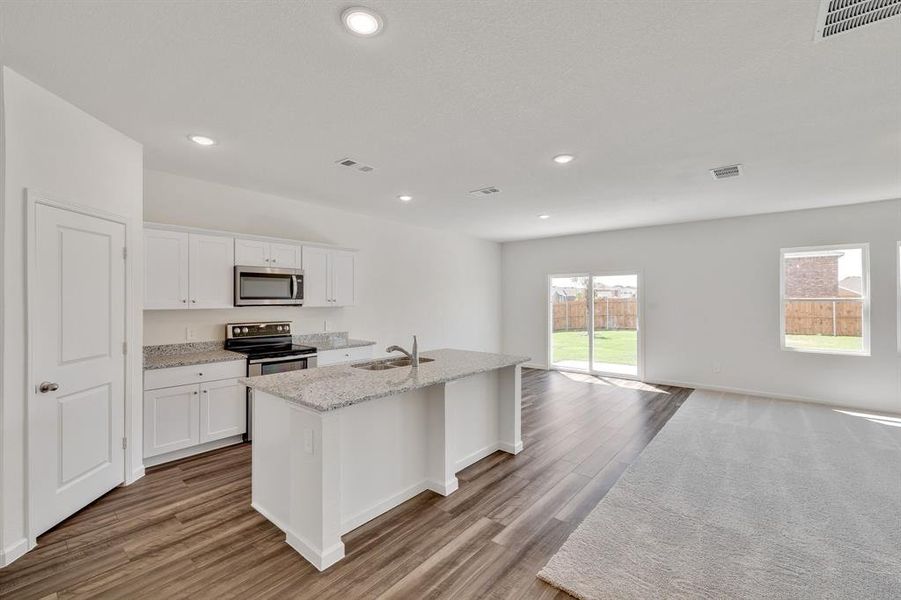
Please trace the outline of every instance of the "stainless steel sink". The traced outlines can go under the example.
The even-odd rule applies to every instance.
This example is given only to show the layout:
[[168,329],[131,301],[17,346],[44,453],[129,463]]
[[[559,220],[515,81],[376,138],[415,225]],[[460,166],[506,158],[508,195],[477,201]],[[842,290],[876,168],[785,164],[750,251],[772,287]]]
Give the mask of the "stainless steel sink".
[[388,364],[384,362],[379,362],[377,363],[366,363],[351,365],[354,367],[360,369],[374,371],[389,370],[397,367]]
[[[412,366],[412,361],[407,358],[403,358],[397,359],[375,361],[351,365],[355,368],[372,371],[379,371]],[[420,364],[434,361],[434,359],[422,357],[420,359]]]
[[[386,363],[394,367],[409,367],[412,363],[411,359],[407,358],[403,358],[399,359],[391,360]],[[419,362],[421,364],[434,361],[434,359],[422,357],[420,357]]]

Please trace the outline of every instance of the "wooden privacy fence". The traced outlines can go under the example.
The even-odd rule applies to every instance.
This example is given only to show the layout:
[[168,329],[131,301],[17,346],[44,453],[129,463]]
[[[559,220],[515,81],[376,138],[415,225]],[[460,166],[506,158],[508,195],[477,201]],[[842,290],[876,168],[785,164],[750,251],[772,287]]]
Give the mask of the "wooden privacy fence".
[[[595,302],[595,329],[614,329],[633,330],[637,328],[637,298],[597,298]],[[588,325],[587,320],[588,312],[587,301],[583,299],[566,302],[554,303],[553,308],[553,331],[581,330],[585,331]]]
[[[796,301],[786,301],[785,317],[786,321],[786,333],[799,335],[862,336],[862,305],[860,301],[834,300]],[[595,302],[595,329],[637,329],[637,300],[633,298],[597,298]],[[588,307],[585,299],[553,303],[553,331],[587,330]]]
[[790,300],[785,303],[786,334],[841,336],[851,336],[858,337],[862,335],[862,305],[861,301],[836,300]]

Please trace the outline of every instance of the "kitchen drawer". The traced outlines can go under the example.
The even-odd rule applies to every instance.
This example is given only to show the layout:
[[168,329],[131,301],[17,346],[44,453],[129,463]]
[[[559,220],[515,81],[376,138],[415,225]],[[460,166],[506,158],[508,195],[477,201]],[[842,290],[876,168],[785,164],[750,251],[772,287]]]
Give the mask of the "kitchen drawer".
[[148,390],[234,378],[246,377],[246,361],[242,360],[158,369],[144,371],[144,389]]
[[322,351],[318,351],[318,366],[325,366],[350,362],[353,362],[370,359],[372,356],[373,345],[359,347]]

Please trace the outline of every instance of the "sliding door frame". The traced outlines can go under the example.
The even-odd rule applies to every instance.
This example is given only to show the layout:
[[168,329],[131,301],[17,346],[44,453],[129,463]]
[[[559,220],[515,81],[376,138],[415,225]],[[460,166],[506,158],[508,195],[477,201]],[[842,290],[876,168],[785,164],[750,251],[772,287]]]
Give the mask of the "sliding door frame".
[[[644,318],[645,312],[644,293],[644,279],[642,271],[638,269],[626,269],[624,270],[601,270],[589,272],[559,273],[549,273],[546,277],[545,285],[547,318],[546,337],[547,369],[565,372],[585,373],[599,376],[644,381]],[[636,374],[624,374],[594,369],[595,305],[594,280],[601,277],[635,275],[637,279],[637,329],[636,333],[637,355]],[[587,277],[587,325],[589,358],[587,370],[555,366],[553,362],[553,302],[550,294],[553,278]]]

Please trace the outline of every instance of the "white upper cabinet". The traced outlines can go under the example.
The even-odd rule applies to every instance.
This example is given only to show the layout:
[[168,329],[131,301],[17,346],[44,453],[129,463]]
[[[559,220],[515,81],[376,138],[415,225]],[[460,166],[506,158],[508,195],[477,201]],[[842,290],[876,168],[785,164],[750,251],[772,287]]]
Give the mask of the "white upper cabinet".
[[270,266],[282,268],[302,268],[302,246],[286,244],[272,243],[270,246]]
[[314,247],[304,247],[302,255],[302,268],[304,272],[304,306],[311,307],[333,306],[330,300],[331,289],[329,266],[329,249]]
[[185,233],[150,229],[144,231],[144,309],[171,309],[186,308],[189,300],[189,235]]
[[189,234],[190,254],[190,308],[229,308],[234,306],[234,246],[232,238]]
[[304,306],[311,307],[336,306],[346,306],[354,304],[355,298],[355,253],[350,251],[304,246],[303,251],[304,291]]
[[244,239],[235,239],[235,265],[246,266],[289,268],[301,268],[302,246],[282,243],[272,243],[264,241]]
[[266,267],[270,266],[269,261],[269,243],[264,241],[241,239],[234,239],[234,265],[239,266],[251,266]]
[[144,253],[144,309],[233,308],[233,292],[234,243],[231,237],[203,235],[152,229],[147,229],[144,233],[145,244]]
[[354,297],[355,287],[354,283],[355,275],[355,253],[350,251],[336,250],[331,251],[332,263],[332,304],[335,306],[348,306],[353,305],[355,301]]
[[234,266],[241,266],[304,269],[304,307],[341,307],[355,304],[355,251],[318,246],[307,246],[286,241],[237,238],[226,233],[200,230],[176,231],[152,224],[144,230],[144,309],[217,309],[234,307]]

